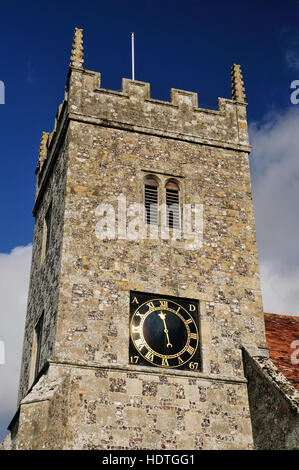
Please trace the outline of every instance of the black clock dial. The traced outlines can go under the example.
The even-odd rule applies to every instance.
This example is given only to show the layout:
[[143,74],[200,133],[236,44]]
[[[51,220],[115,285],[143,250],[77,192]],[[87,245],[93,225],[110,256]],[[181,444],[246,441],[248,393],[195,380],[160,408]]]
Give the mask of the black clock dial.
[[156,310],[147,316],[143,324],[143,335],[146,343],[150,345],[153,350],[163,355],[178,354],[184,347],[188,338],[188,331],[182,319],[177,315],[171,311],[166,309],[161,310]]
[[199,370],[199,344],[198,321],[198,301],[187,299],[181,299],[163,296],[156,296],[149,294],[131,292],[130,339],[130,363],[137,364],[144,364],[158,367],[173,368],[187,368],[193,370]]

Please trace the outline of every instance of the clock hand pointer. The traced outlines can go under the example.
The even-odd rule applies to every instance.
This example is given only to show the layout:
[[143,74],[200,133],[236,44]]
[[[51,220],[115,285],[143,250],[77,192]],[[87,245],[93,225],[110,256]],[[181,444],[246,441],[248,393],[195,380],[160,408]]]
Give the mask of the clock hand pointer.
[[157,315],[162,319],[164,326],[164,332],[166,333],[167,341],[168,341],[167,343],[167,347],[172,347],[172,343],[171,345],[169,338],[168,331],[165,318],[166,318],[166,314],[162,312]]

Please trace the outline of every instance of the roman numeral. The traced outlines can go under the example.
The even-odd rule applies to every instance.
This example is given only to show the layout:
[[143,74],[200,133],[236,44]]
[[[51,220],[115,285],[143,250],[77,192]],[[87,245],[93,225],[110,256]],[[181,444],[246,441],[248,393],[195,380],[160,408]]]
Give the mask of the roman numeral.
[[150,311],[151,310],[155,310],[156,308],[153,303],[154,302],[148,302],[147,305]]
[[188,346],[187,351],[190,355],[193,354],[193,353],[195,349],[189,345],[189,348]]
[[143,340],[141,339],[139,339],[135,341],[135,344],[138,350],[140,351],[144,346]]
[[140,326],[132,326],[132,327],[131,329],[133,334],[140,333]]
[[197,334],[195,333],[191,333],[190,336],[191,339],[196,339],[197,341]]
[[168,307],[168,301],[166,301],[160,300],[160,307],[163,309],[167,309]]
[[168,367],[169,365],[168,360],[166,358],[162,358],[162,362],[161,365],[164,366]]
[[155,361],[154,360],[154,354],[150,351],[149,350],[145,356],[145,358],[151,362]]

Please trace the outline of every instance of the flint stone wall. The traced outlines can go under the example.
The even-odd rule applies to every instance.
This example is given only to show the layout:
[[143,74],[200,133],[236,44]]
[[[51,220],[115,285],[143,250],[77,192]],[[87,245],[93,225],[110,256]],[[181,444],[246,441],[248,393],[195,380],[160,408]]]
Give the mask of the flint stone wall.
[[245,374],[248,380],[248,393],[252,426],[254,445],[255,449],[270,450],[299,450],[299,393],[283,375],[278,370],[269,358],[253,357],[244,351]]

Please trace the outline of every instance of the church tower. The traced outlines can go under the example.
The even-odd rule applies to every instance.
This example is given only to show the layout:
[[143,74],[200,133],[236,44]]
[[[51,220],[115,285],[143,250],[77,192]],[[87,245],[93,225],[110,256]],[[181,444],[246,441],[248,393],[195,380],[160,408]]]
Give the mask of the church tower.
[[63,103],[59,106],[53,131],[42,133],[37,169],[37,184],[34,208],[35,225],[32,264],[19,393],[19,408],[10,426],[13,445],[19,449],[252,449],[253,441],[247,382],[242,351],[255,356],[267,357],[249,167],[250,146],[248,140],[245,96],[240,65],[233,65],[231,73],[232,99],[219,98],[217,111],[199,108],[197,93],[172,89],[170,102],[151,99],[149,83],[123,78],[121,93],[101,88],[101,73],[83,69],[83,32],[76,27]]

